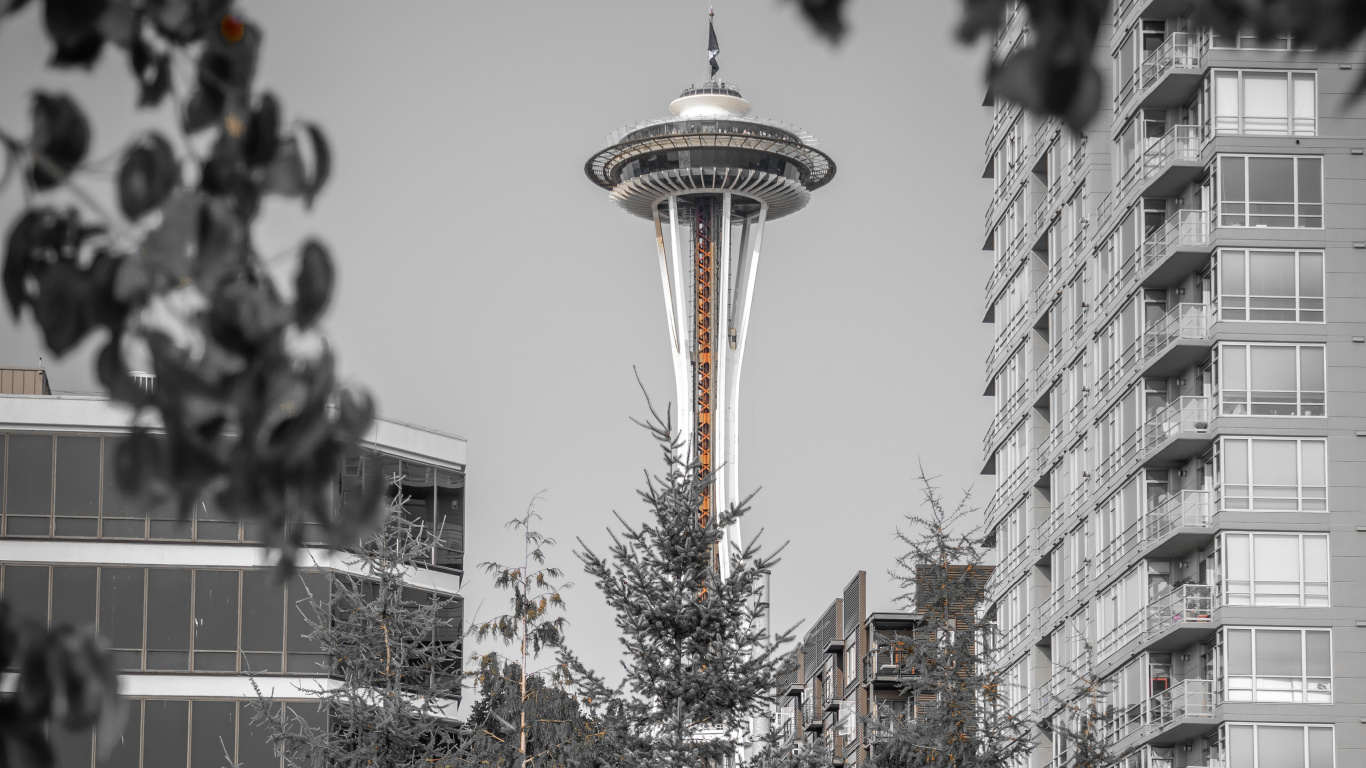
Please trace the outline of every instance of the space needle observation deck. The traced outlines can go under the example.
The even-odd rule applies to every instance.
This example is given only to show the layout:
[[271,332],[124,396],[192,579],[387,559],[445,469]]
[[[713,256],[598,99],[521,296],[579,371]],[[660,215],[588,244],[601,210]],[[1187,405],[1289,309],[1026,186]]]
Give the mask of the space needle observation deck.
[[[738,480],[739,384],[764,230],[767,222],[799,211],[809,203],[812,191],[829,183],[837,170],[833,159],[817,148],[813,136],[791,126],[750,116],[751,106],[735,86],[715,80],[715,40],[712,36],[712,80],[688,87],[669,105],[673,116],[648,121],[617,130],[585,166],[586,175],[625,211],[653,222],[676,384],[676,422],[687,447],[700,461],[704,473],[715,472],[714,484],[703,500],[699,524],[707,525],[714,509],[726,509],[740,500]],[[723,532],[721,550],[713,554],[713,567],[726,579],[733,558],[744,552],[738,524]]]

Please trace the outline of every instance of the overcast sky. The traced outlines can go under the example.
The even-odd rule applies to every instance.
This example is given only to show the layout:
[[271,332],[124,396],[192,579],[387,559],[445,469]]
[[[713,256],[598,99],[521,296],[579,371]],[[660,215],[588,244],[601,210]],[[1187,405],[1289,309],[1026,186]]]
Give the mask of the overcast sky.
[[[289,115],[318,120],[334,141],[335,176],[311,217],[287,200],[268,203],[256,239],[264,254],[285,250],[307,232],[320,233],[339,260],[340,289],[326,322],[346,375],[376,393],[383,414],[469,438],[467,562],[509,557],[521,547],[502,527],[543,489],[544,530],[561,541],[552,557],[577,584],[568,594],[571,643],[590,664],[616,678],[613,618],[570,552],[577,536],[601,550],[613,509],[635,519],[642,469],[659,470],[658,451],[628,418],[646,412],[632,367],[657,400],[670,396],[672,374],[651,224],[616,210],[581,167],[613,128],[662,115],[683,86],[706,77],[706,2],[635,0],[345,3],[332,0],[238,3],[266,32],[259,82],[279,94]],[[722,0],[715,7],[723,79],[737,83],[759,116],[790,122],[814,134],[839,165],[837,176],[804,211],[768,226],[757,285],[741,405],[741,488],[763,487],[744,526],[748,538],[761,526],[769,543],[791,542],[774,576],[774,627],[814,621],[858,569],[869,571],[871,608],[890,610],[895,590],[885,574],[899,550],[892,536],[902,515],[919,507],[918,461],[954,496],[971,485],[984,503],[992,483],[978,474],[990,402],[981,395],[991,327],[980,323],[989,258],[980,250],[989,182],[980,179],[987,115],[981,104],[981,54],[951,40],[959,3],[945,0],[851,2],[851,32],[837,49],[815,38],[786,1]],[[36,4],[0,28],[0,127],[26,133],[28,92],[36,85],[69,90],[97,117],[94,158],[114,153],[133,131],[158,119],[136,111],[125,59],[108,55],[93,73],[53,75],[40,66],[48,54]],[[41,353],[30,321],[17,328],[0,320],[0,365],[30,366]],[[55,389],[93,390],[89,345],[60,361],[46,360]],[[488,579],[472,569],[466,580],[467,618],[488,617],[506,605],[489,596]],[[0,194],[0,222],[11,222],[21,200],[14,188]]]

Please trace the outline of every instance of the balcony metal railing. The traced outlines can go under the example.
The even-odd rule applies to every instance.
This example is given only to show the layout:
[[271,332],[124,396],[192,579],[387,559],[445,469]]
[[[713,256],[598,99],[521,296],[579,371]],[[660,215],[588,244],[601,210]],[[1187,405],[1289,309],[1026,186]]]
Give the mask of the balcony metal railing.
[[880,645],[864,656],[864,680],[871,680],[875,677],[894,677],[898,678],[911,676],[914,672],[906,668],[905,662],[908,657],[907,651],[884,645]]
[[1175,68],[1195,68],[1199,66],[1199,61],[1202,51],[1202,37],[1199,33],[1175,32],[1167,37],[1160,46],[1151,52],[1145,59],[1141,68],[1141,89],[1146,90],[1158,82],[1166,73]]
[[1199,160],[1201,147],[1203,142],[1201,127],[1197,125],[1175,125],[1170,128],[1165,135],[1144,149],[1141,161],[1141,179],[1147,179],[1156,176],[1169,164],[1175,162],[1194,162]]
[[1131,553],[1181,527],[1196,527],[1207,528],[1210,524],[1210,491],[1185,490],[1176,493],[1151,509],[1136,521],[1103,545],[1096,562],[1094,576],[1099,577],[1101,573],[1118,563]]
[[1159,730],[1179,720],[1187,718],[1209,718],[1213,716],[1215,702],[1213,681],[1202,679],[1187,679],[1167,690],[1150,697],[1145,704],[1145,716],[1150,730]]
[[831,669],[825,683],[822,687],[822,702],[826,711],[837,709],[843,697],[844,689],[844,671],[836,667]]
[[1146,636],[1153,636],[1178,626],[1183,626],[1195,623],[1211,623],[1214,607],[1214,586],[1187,584],[1177,588],[1149,603]]
[[1144,426],[1143,440],[1145,449],[1150,449],[1160,444],[1171,435],[1186,432],[1203,432],[1208,430],[1212,412],[1210,398],[1205,396],[1185,396],[1174,400],[1147,420]]
[[815,730],[820,731],[823,727],[823,714],[816,708],[816,703],[814,699],[805,699],[802,704],[802,725],[805,730]]
[[1184,303],[1178,305],[1144,331],[1143,338],[1142,359],[1146,361],[1158,355],[1174,342],[1185,339],[1203,339],[1208,337],[1212,315],[1210,305],[1201,303]]
[[1150,270],[1166,257],[1175,246],[1201,246],[1208,245],[1210,240],[1209,216],[1207,210],[1181,209],[1166,220],[1164,224],[1146,237],[1143,246],[1143,270]]

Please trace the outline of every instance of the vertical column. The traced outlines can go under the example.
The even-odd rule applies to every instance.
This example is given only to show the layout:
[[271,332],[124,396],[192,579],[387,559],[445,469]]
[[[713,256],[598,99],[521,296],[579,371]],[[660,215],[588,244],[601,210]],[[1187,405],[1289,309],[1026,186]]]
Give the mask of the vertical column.
[[684,297],[687,292],[683,285],[682,263],[685,257],[682,251],[680,228],[679,203],[677,195],[669,195],[668,206],[670,225],[670,249],[673,292],[672,291],[673,315],[677,319],[678,349],[675,361],[675,379],[676,427],[683,440],[685,455],[690,452],[693,432],[692,403],[689,391],[691,377],[686,360],[692,353],[691,331],[687,327],[684,309]]
[[[713,466],[714,351],[714,331],[715,267],[713,242],[714,202],[713,198],[699,198],[694,203],[694,269],[695,313],[694,326],[696,357],[695,382],[695,417],[696,431],[695,450],[703,474],[711,473]],[[714,489],[708,488],[703,491],[698,523],[704,528],[710,523],[715,503]]]
[[[746,219],[735,274],[735,280],[730,292],[729,329],[725,353],[728,358],[724,385],[726,393],[726,410],[722,417],[726,420],[724,453],[728,466],[725,494],[727,498],[739,499],[738,474],[739,401],[740,378],[756,276],[768,206],[763,203],[752,225]],[[723,577],[728,571],[729,556],[744,550],[738,523],[727,530],[724,541],[731,551],[722,559]]]

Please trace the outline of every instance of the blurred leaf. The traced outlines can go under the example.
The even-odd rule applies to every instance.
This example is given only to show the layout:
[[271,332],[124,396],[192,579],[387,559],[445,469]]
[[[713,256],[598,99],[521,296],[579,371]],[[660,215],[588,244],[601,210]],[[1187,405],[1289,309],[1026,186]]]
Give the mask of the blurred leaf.
[[304,128],[311,142],[313,163],[312,171],[306,175],[307,179],[303,193],[306,207],[311,208],[313,201],[326,183],[330,176],[331,170],[331,151],[325,136],[320,127],[313,123],[305,123]]
[[96,24],[98,32],[108,41],[125,48],[130,47],[139,36],[138,34],[142,16],[131,0],[105,0],[106,6]]
[[838,43],[846,31],[846,25],[843,19],[843,12],[844,0],[793,0],[799,4],[802,13],[817,31],[831,43]]
[[303,158],[297,140],[293,135],[281,139],[274,157],[267,169],[264,186],[266,190],[287,197],[294,197],[303,195],[308,186]]
[[198,80],[201,90],[212,90],[222,98],[235,98],[244,102],[255,74],[262,34],[255,24],[237,19],[242,28],[234,34],[232,25],[225,25],[221,14],[215,21],[215,32],[205,36],[206,45],[198,64]]
[[37,189],[44,190],[57,185],[82,161],[88,149],[91,136],[88,122],[76,103],[65,94],[34,93],[32,105],[33,119],[33,132],[31,140],[31,152],[36,156],[29,172],[31,181]]
[[309,328],[320,318],[329,303],[335,280],[335,270],[328,250],[321,243],[311,239],[303,245],[296,282],[295,321],[302,328]]
[[129,48],[129,64],[139,87],[138,107],[148,107],[158,105],[171,88],[169,53],[155,51],[147,40],[140,33],[132,41]]
[[52,66],[83,66],[89,68],[98,56],[104,43],[104,38],[99,29],[99,22],[106,9],[107,0],[49,0],[45,4],[45,22],[47,31],[56,48],[51,61]]
[[205,89],[201,87],[195,90],[190,97],[184,108],[183,125],[186,131],[193,133],[215,124],[221,117],[225,103],[222,94],[216,89]]
[[183,190],[175,193],[163,207],[162,223],[146,237],[141,250],[143,259],[151,271],[150,275],[154,286],[161,285],[175,287],[190,274],[190,261],[198,241],[199,214],[202,201],[197,194]]
[[994,34],[1003,25],[1007,0],[963,0],[963,16],[959,23],[957,32],[959,39],[965,42],[975,41],[981,34]]
[[119,204],[125,216],[130,220],[136,220],[161,205],[179,182],[179,171],[176,159],[169,143],[161,134],[154,132],[144,136],[125,154],[119,170],[117,185]]
[[18,164],[18,159],[16,151],[6,142],[0,141],[0,193],[1,195],[9,182],[15,175],[15,170]]
[[202,286],[210,286],[232,275],[246,270],[249,252],[247,240],[247,228],[225,200],[209,199],[200,211],[198,254],[194,270],[194,280]]
[[51,208],[29,209],[13,227],[8,238],[3,275],[3,280],[12,315],[17,319],[23,306],[33,300],[30,281],[50,265],[62,260],[73,261],[82,235],[78,222],[73,214],[63,214]]
[[0,17],[18,10],[22,8],[27,4],[28,0],[0,0]]
[[280,140],[279,136],[281,123],[280,110],[277,99],[268,91],[262,95],[260,102],[252,114],[243,145],[243,153],[245,160],[250,166],[259,167],[268,164],[274,156]]

